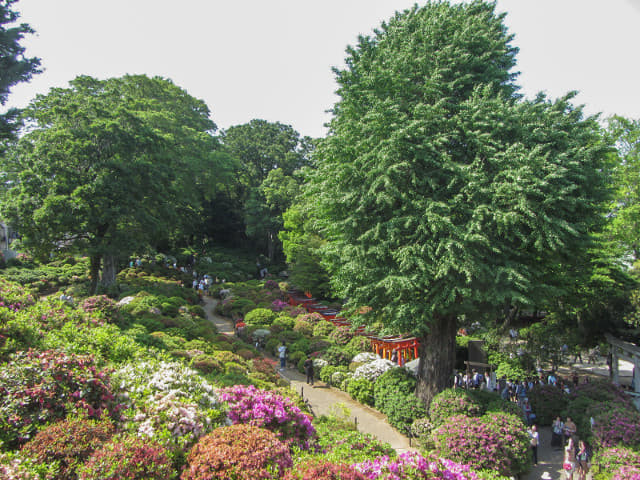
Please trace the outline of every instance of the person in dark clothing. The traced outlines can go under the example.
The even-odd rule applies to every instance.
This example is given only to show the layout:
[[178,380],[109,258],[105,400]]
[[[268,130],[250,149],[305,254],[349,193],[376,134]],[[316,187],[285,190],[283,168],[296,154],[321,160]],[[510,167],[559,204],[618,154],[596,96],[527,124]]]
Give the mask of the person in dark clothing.
[[309,357],[308,356],[303,365],[306,375],[306,383],[312,385],[314,384],[314,373],[313,360]]

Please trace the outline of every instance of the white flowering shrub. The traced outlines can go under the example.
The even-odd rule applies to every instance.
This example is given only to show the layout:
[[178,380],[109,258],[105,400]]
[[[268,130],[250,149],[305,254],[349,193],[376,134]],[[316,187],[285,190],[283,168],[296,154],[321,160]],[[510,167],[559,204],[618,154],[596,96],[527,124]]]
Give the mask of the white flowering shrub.
[[392,368],[397,368],[396,364],[386,359],[381,359],[379,358],[371,362],[365,364],[357,368],[354,373],[353,378],[356,379],[365,378],[373,383],[381,375],[388,370]]
[[331,376],[331,384],[340,386],[346,378],[350,378],[354,375],[350,372],[335,371]]
[[358,354],[352,359],[352,362],[357,363],[362,363],[362,364],[371,362],[381,358],[381,357],[371,352],[362,352]]
[[314,358],[313,361],[314,369],[317,369],[318,371],[324,367],[328,365],[328,363],[326,360],[319,358]]
[[121,420],[123,429],[159,441],[169,448],[174,455],[182,455],[202,436],[223,423],[226,418],[225,406],[219,400],[214,388],[195,371],[177,362],[155,361],[148,361],[125,365],[113,374],[114,385],[118,386],[118,397],[130,407],[124,413]]

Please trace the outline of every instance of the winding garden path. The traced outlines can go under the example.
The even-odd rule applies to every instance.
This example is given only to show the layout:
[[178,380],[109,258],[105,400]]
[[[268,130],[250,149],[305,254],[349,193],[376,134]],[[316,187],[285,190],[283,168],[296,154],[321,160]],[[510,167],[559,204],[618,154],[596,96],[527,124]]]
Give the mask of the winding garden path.
[[[373,409],[354,401],[348,394],[318,381],[312,386],[306,384],[305,377],[295,369],[288,368],[280,373],[305,400],[309,405],[314,415],[318,416],[325,414],[340,412],[344,406],[349,412],[349,418],[356,424],[359,431],[373,435],[381,441],[389,444],[399,453],[416,449],[416,445],[411,443],[409,438],[399,432],[388,423],[385,415]],[[540,442],[538,453],[539,462],[522,480],[535,480],[540,479],[544,472],[548,472],[553,480],[565,479],[562,468],[562,451],[550,448],[551,431],[549,427],[539,428]],[[215,313],[216,300],[210,297],[204,297],[204,308],[208,319],[213,322],[221,333],[228,335],[234,335],[233,327],[230,320]]]

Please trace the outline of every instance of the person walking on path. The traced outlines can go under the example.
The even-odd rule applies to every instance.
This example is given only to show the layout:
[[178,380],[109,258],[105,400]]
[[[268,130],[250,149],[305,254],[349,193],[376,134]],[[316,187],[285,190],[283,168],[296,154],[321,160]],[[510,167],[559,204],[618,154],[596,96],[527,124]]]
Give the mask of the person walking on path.
[[531,451],[532,451],[532,456],[533,464],[537,466],[538,462],[538,454],[539,434],[536,425],[532,425],[529,431]]
[[314,381],[314,371],[313,360],[309,357],[308,356],[303,365],[306,376],[306,383],[312,385],[313,387]]
[[284,370],[284,369],[286,365],[286,347],[284,341],[283,341],[281,345],[278,347],[278,351],[280,362],[280,371]]
[[578,480],[585,480],[589,472],[589,455],[586,444],[583,440],[580,440],[578,444],[578,451],[576,455],[577,470],[578,476]]
[[574,442],[573,437],[569,437],[564,451],[564,455],[563,468],[565,472],[567,480],[573,480],[573,476],[575,469],[575,463],[576,457],[575,446]]

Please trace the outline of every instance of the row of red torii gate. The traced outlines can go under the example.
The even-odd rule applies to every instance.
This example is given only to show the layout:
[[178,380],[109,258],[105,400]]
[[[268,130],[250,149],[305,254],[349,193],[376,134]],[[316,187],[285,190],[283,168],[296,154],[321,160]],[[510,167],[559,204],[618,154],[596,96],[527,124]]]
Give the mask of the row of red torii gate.
[[[381,337],[367,331],[364,325],[356,327],[355,332],[358,335],[364,336],[370,339],[373,351],[381,357],[395,362],[402,367],[407,362],[418,357],[418,351],[419,343],[417,337],[406,337],[398,335]],[[343,326],[352,327],[353,325],[345,318],[340,316],[340,311],[319,303],[310,294],[292,290],[287,292],[288,301],[289,305],[303,307],[310,313],[319,313],[323,318],[337,326]]]

